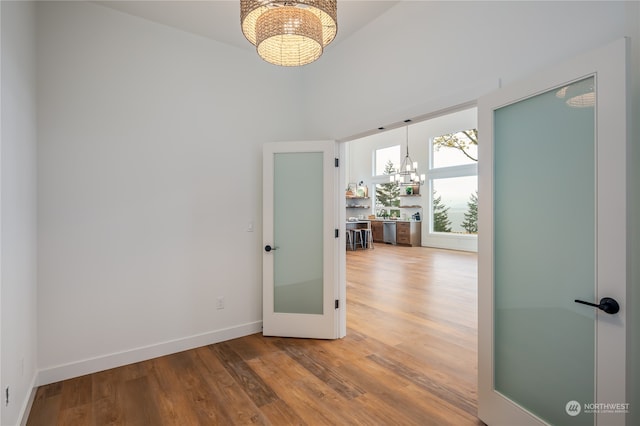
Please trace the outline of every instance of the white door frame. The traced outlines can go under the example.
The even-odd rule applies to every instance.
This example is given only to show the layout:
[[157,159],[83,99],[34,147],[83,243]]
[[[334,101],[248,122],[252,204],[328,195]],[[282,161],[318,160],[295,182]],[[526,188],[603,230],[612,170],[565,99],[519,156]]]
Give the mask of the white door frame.
[[[535,425],[546,424],[542,420],[495,391],[493,383],[493,329],[493,281],[493,114],[496,109],[562,85],[591,75],[595,76],[597,85],[596,130],[597,167],[596,174],[597,220],[596,239],[597,243],[596,298],[612,297],[620,303],[620,314],[610,315],[598,313],[596,323],[596,393],[594,402],[607,403],[626,403],[626,391],[626,291],[628,279],[627,240],[627,156],[628,137],[627,74],[628,41],[623,39],[603,48],[584,54],[565,63],[481,98],[478,103],[480,144],[479,185],[478,340],[478,417],[492,425],[508,424]],[[625,424],[625,415],[596,414],[596,424],[611,426]]]

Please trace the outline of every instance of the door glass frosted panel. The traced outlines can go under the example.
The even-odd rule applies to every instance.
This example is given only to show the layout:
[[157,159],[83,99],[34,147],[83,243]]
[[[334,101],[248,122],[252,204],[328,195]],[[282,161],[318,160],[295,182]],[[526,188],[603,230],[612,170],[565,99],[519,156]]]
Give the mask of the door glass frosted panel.
[[276,153],[274,160],[274,244],[277,249],[274,253],[274,313],[323,314],[323,153]]
[[[573,418],[565,412],[565,403],[575,400],[582,404],[594,402],[594,375],[595,309],[574,303],[574,299],[595,300],[595,162],[594,105],[569,106],[567,94],[576,87],[570,87],[565,91],[553,90],[502,108],[495,111],[494,240],[495,306],[494,319],[495,389],[551,424],[564,425],[593,425],[593,415],[582,412]],[[571,86],[594,86],[592,78]]]

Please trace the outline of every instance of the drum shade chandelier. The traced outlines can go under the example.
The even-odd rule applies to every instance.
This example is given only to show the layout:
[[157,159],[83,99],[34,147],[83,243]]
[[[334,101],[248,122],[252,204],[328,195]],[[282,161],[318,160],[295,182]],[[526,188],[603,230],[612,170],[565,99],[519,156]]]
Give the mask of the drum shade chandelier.
[[596,102],[595,83],[593,78],[589,78],[569,85],[562,88],[556,92],[556,98],[565,99],[566,104],[571,107],[578,108],[594,107]]
[[301,66],[315,61],[322,55],[324,47],[334,39],[337,31],[337,5],[335,0],[241,0],[241,27],[245,36],[256,48],[258,55],[268,62],[279,66]]

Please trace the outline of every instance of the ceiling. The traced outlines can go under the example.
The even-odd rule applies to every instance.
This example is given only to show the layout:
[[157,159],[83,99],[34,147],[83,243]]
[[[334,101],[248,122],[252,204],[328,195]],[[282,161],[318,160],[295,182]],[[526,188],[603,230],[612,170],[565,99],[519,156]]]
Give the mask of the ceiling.
[[[93,2],[116,10],[202,36],[241,48],[250,49],[256,49],[245,38],[240,28],[240,0],[168,1],[162,0],[158,1],[139,0],[141,1],[97,1]],[[337,44],[344,40],[392,7],[399,1],[338,0],[338,32],[333,44]]]

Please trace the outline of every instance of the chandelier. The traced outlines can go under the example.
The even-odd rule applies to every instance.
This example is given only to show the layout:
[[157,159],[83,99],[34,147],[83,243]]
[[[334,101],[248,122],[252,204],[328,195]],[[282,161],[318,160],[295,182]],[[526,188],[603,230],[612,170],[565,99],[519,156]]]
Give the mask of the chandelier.
[[423,174],[419,175],[418,170],[418,164],[411,159],[408,146],[409,142],[408,133],[409,126],[406,126],[406,155],[399,169],[395,173],[390,176],[390,182],[395,182],[402,186],[415,186],[424,184],[425,180],[425,175]]
[[556,97],[562,99],[566,99],[566,104],[571,107],[580,108],[594,107],[596,101],[595,84],[593,77],[592,77],[564,87],[556,92]]
[[241,27],[246,38],[256,47],[258,55],[268,62],[279,66],[300,66],[313,62],[322,55],[324,47],[334,39],[337,31],[337,7],[336,0],[241,0]]

